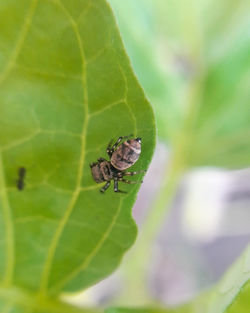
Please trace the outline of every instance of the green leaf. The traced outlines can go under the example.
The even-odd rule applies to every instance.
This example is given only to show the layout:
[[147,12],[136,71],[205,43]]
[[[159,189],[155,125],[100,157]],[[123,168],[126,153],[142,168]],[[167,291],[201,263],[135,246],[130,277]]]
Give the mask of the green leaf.
[[193,300],[191,302],[179,307],[166,309],[150,308],[111,308],[106,311],[108,313],[177,313],[198,313],[202,312],[207,313],[249,313],[250,285],[250,245],[248,247],[236,262],[231,267],[220,281],[209,291],[200,295]]
[[249,309],[250,290],[250,278],[248,281],[242,288],[235,299],[229,307],[226,312],[229,313],[245,312],[247,313]]
[[181,306],[177,307],[165,308],[156,307],[158,306],[152,307],[154,306],[146,307],[138,307],[132,308],[134,307],[126,308],[110,308],[105,311],[105,313],[194,313],[193,308],[193,306],[189,304]]
[[168,311],[166,310],[161,309],[157,309],[139,308],[111,308],[106,310],[105,313],[168,313]]
[[[206,313],[236,313],[234,312],[249,313],[250,286],[250,245],[248,247],[236,262],[232,266],[221,280],[213,289],[209,295],[204,299],[206,303],[206,310],[203,311]],[[205,307],[202,304],[201,307]]]
[[[111,10],[105,0],[42,0],[8,0],[0,2],[0,14],[1,28],[0,33],[0,157],[0,275],[1,287],[10,289],[16,286],[22,290],[28,290],[43,296],[61,293],[63,291],[76,291],[91,286],[112,272],[118,265],[123,255],[135,241],[136,227],[131,215],[131,210],[140,184],[120,186],[128,194],[115,194],[111,187],[104,195],[99,192],[101,186],[95,183],[91,175],[89,163],[96,161],[98,157],[106,157],[106,147],[110,140],[120,136],[133,134],[142,138],[142,154],[137,163],[133,166],[133,170],[147,169],[151,159],[155,142],[155,128],[153,112],[142,91],[134,75],[120,38]],[[20,166],[25,168],[24,189],[20,191],[16,186]],[[137,180],[142,179],[139,174]]]
[[104,312],[97,309],[83,308],[77,308],[70,305],[62,301],[55,299],[48,299],[42,298],[44,299],[39,298],[34,294],[26,292],[17,288],[9,288],[11,289],[6,288],[4,289],[0,288],[0,309],[1,313],[25,313],[29,312],[36,313],[99,313]]

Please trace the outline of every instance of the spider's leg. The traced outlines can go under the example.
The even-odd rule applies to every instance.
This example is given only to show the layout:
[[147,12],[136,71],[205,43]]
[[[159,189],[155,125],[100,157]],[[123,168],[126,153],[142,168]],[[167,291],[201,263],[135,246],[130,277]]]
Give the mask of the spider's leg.
[[128,193],[127,192],[119,190],[118,187],[118,181],[116,178],[114,181],[114,192],[124,193]]
[[132,181],[126,180],[122,178],[119,178],[118,180],[125,183],[129,184],[133,184],[142,183],[142,181]]
[[127,172],[123,172],[123,176],[131,176],[136,175],[142,173],[146,173],[146,170],[142,170],[140,171]]
[[111,157],[113,153],[117,147],[123,139],[127,139],[133,137],[132,133],[131,135],[127,136],[123,136],[119,137],[115,143],[111,147],[112,141],[109,143],[107,150],[108,155]]
[[113,138],[109,143],[107,148],[106,151],[110,158],[111,158],[113,152],[112,151],[112,146]]
[[96,165],[98,164],[98,162],[94,162],[89,164],[90,168],[91,168]]
[[104,193],[109,187],[111,183],[110,182],[109,180],[100,190],[101,193]]
[[102,158],[98,158],[98,162],[100,162],[107,161],[107,160],[101,157]]

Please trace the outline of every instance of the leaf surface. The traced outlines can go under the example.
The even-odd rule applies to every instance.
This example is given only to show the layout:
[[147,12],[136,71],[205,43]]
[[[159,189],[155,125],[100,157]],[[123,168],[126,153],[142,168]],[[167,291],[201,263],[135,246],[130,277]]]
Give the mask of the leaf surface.
[[212,290],[210,294],[204,299],[206,302],[206,310],[203,312],[210,313],[233,313],[238,312],[245,313],[249,312],[250,287],[250,245],[239,258],[231,267],[221,280]]
[[[115,140],[120,136],[133,134],[142,138],[142,155],[132,169],[139,170],[147,168],[153,153],[155,137],[155,127],[153,113],[133,73],[128,59],[123,47],[112,13],[106,1],[77,0],[73,1],[63,0],[7,0],[0,3],[1,34],[0,39],[0,194],[0,279],[2,288],[16,286],[22,289],[35,291],[42,295],[59,293],[63,291],[76,291],[92,285],[111,273],[118,265],[123,254],[134,242],[136,234],[136,227],[131,215],[131,209],[140,184],[120,186],[128,194],[115,194],[111,187],[104,195],[99,192],[101,185],[96,184],[91,175],[89,164],[101,157],[107,158],[106,148],[111,138]],[[18,190],[16,186],[21,166],[26,169],[23,190]]]

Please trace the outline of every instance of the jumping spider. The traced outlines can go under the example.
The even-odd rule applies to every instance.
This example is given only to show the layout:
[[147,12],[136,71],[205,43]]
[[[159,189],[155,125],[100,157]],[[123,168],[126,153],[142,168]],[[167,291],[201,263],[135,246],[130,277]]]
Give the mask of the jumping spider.
[[132,135],[128,136],[123,136],[118,138],[116,142],[112,146],[112,139],[106,150],[106,151],[109,156],[110,162],[103,158],[99,158],[98,161],[99,162],[91,163],[90,166],[93,178],[97,183],[101,183],[106,181],[106,183],[100,190],[103,194],[109,187],[111,183],[111,180],[114,180],[114,192],[127,193],[118,189],[118,181],[120,181],[129,184],[139,183],[135,181],[130,181],[123,178],[125,176],[132,176],[146,171],[144,170],[135,172],[127,172],[123,171],[135,164],[139,157],[141,152],[141,138],[138,138],[127,140],[122,143],[120,142],[124,139],[131,138]]

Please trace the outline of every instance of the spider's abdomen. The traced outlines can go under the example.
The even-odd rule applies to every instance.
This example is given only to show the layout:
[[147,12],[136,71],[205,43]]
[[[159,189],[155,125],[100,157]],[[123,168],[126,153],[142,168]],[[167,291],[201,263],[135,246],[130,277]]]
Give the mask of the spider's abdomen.
[[92,175],[94,179],[97,183],[100,183],[106,181],[110,181],[113,177],[112,171],[111,170],[111,166],[110,162],[106,161],[101,161],[103,162],[98,163],[92,167],[91,168]]
[[137,139],[128,140],[121,144],[113,153],[111,158],[111,162],[112,166],[119,170],[123,171],[124,170],[132,166],[138,159],[140,155],[141,151],[141,139],[139,138],[135,138]]

